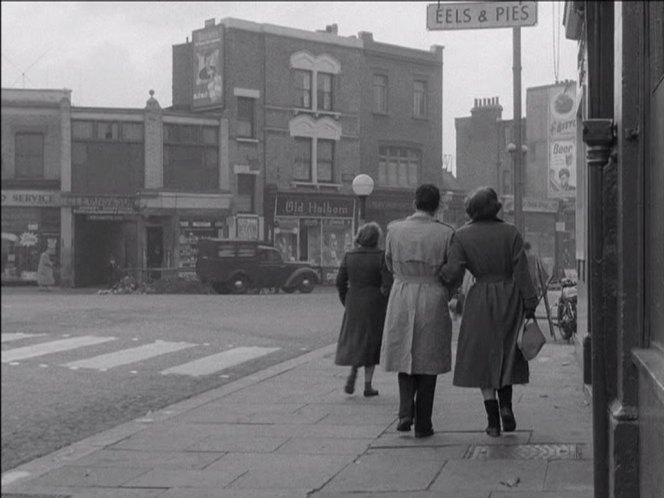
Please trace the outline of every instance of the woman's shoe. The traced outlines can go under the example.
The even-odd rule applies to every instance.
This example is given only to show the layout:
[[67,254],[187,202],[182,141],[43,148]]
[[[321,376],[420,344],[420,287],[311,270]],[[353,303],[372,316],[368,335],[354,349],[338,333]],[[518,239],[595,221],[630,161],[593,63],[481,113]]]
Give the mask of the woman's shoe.
[[412,427],[413,422],[412,418],[404,417],[406,418],[400,418],[396,430],[402,432],[407,432],[411,430],[411,425]]
[[347,380],[346,384],[344,389],[347,394],[353,394],[355,389],[355,385],[357,374],[357,370],[356,368],[352,368]]
[[516,428],[516,423],[512,408],[512,386],[508,385],[498,389],[498,394],[500,409],[500,415],[504,432],[513,432]]
[[485,430],[488,435],[492,437],[496,437],[500,436],[501,431],[500,424],[500,415],[499,408],[497,400],[484,400],[485,409],[487,414],[488,421],[488,425]]

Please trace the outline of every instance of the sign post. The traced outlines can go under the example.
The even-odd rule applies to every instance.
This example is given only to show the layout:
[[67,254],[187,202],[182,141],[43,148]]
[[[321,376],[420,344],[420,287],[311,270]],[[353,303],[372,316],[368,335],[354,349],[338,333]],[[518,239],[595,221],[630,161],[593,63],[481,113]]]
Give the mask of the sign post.
[[428,4],[427,9],[427,30],[453,30],[513,28],[513,95],[514,103],[513,133],[516,152],[513,156],[514,164],[513,180],[514,186],[514,217],[515,225],[521,233],[525,235],[525,226],[523,212],[523,171],[521,101],[521,27],[535,26],[537,22],[537,3],[533,1],[496,1],[479,3],[446,3]]

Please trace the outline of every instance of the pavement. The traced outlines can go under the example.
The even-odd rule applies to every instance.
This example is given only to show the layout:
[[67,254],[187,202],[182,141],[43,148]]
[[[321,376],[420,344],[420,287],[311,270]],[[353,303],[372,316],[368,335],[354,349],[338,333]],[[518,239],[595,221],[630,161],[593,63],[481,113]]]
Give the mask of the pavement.
[[538,357],[531,362],[531,384],[515,387],[513,401],[518,430],[494,439],[485,434],[486,418],[479,390],[453,387],[451,373],[439,376],[434,407],[434,436],[422,440],[396,431],[398,394],[396,374],[376,369],[374,385],[381,395],[364,399],[362,371],[354,396],[342,392],[348,370],[333,364],[335,345],[321,348],[119,426],[18,467],[2,475],[2,498],[195,498],[342,497],[421,498],[436,497],[479,498],[593,498],[591,407],[583,388],[581,371],[571,345],[560,341],[547,343]]

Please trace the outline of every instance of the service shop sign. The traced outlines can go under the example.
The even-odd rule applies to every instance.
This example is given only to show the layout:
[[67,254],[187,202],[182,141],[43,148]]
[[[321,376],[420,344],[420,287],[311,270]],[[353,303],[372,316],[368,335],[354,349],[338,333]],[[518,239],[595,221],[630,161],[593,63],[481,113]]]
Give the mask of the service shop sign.
[[497,2],[474,3],[469,2],[459,3],[449,3],[443,2],[427,5],[427,30],[457,30],[495,28],[509,28],[535,26],[537,22],[537,3],[533,1],[495,1]]

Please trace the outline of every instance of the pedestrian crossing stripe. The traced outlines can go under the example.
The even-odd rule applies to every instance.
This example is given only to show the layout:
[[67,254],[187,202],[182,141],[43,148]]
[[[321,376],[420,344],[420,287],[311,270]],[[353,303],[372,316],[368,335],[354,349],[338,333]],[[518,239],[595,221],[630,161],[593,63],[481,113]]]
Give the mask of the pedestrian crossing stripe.
[[43,333],[37,333],[33,334],[23,333],[2,333],[0,336],[1,343],[3,343],[29,338],[37,337],[46,335]]
[[141,361],[165,354],[174,352],[196,346],[196,344],[184,342],[170,342],[158,340],[152,343],[101,355],[90,358],[67,363],[61,366],[72,368],[84,368],[100,370],[105,370]]
[[115,337],[82,336],[71,338],[47,342],[34,345],[16,348],[2,351],[1,358],[1,363],[8,363],[38,357],[49,354],[67,351],[87,346],[100,344],[111,341],[116,340]]
[[194,376],[200,376],[212,374],[225,369],[271,353],[281,348],[255,347],[238,347],[232,349],[183,364],[161,371],[163,375],[176,374]]

